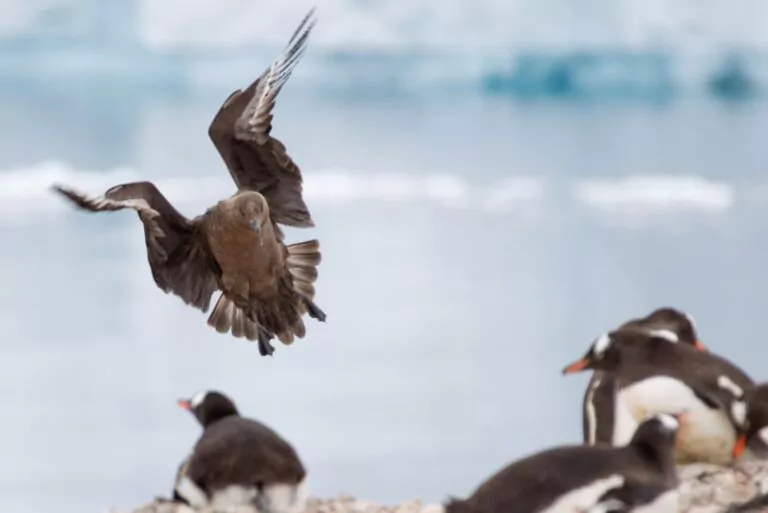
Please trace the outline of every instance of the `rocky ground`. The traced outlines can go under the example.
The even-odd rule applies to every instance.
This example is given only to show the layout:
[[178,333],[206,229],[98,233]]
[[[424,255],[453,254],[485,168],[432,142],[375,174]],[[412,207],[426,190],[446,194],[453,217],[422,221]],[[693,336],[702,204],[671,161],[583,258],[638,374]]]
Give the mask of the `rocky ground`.
[[680,513],[718,513],[723,512],[731,505],[745,502],[768,491],[768,465],[764,462],[742,464],[737,468],[725,468],[712,465],[696,464],[680,467],[679,471],[681,480]]
[[[305,513],[439,513],[443,510],[439,504],[428,505],[416,500],[395,506],[383,505],[356,499],[351,496],[340,496],[333,499],[310,499],[308,506]],[[188,507],[172,503],[160,499],[131,511],[113,510],[109,513],[221,513],[213,510],[194,510]],[[228,511],[225,513],[258,513],[257,509],[244,507],[235,511]]]
[[[747,501],[764,491],[768,491],[768,463],[749,463],[736,468],[725,468],[712,465],[697,464],[680,467],[681,489],[680,513],[723,513],[730,505]],[[440,513],[442,507],[438,504],[426,504],[416,500],[397,505],[384,505],[356,499],[350,496],[342,496],[332,499],[311,499],[305,513]],[[198,511],[160,499],[131,511],[111,510],[110,513],[220,513],[210,510]],[[233,513],[259,513],[250,508],[244,508]],[[761,510],[751,510],[768,512],[768,507]]]

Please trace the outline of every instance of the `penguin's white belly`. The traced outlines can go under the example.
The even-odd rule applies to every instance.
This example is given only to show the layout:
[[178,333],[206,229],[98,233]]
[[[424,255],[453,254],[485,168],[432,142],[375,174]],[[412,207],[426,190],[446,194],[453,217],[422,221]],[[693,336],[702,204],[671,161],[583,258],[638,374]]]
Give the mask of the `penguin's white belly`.
[[227,511],[239,508],[257,505],[260,512],[265,513],[298,513],[304,510],[308,497],[307,477],[296,485],[276,483],[265,486],[261,493],[254,487],[247,486],[231,485],[216,491],[209,500],[205,492],[186,476],[182,476],[176,488],[177,493],[186,499],[193,508],[200,509],[208,507],[218,511]]
[[628,444],[639,424],[633,415],[631,410],[627,404],[625,399],[620,393],[615,397],[613,406],[614,412],[614,420],[612,445],[617,446],[622,446]]
[[309,490],[307,482],[307,475],[303,480],[296,485],[280,484],[267,485],[257,502],[259,511],[263,513],[300,513],[305,509],[309,494]]
[[731,460],[731,452],[735,443],[736,434],[726,414],[721,409],[711,409],[697,398],[691,389],[679,380],[665,376],[654,376],[631,385],[621,390],[618,395],[628,408],[636,422],[641,422],[651,415],[658,413],[674,413],[687,412],[677,436],[676,451],[676,458],[679,463],[698,462],[707,462],[717,464],[728,464]]
[[617,474],[598,479],[581,487],[572,490],[560,496],[548,506],[542,509],[540,513],[572,513],[587,510],[596,504],[598,500],[603,494],[612,489],[622,486],[624,482],[624,478]]
[[[613,423],[611,427],[611,445],[616,446],[622,446],[627,444],[631,439],[635,431],[639,424],[634,418],[624,402],[619,396],[613,396],[613,402],[610,406],[613,410]],[[601,411],[594,405],[594,398],[595,392],[601,383],[602,379],[598,376],[590,386],[587,392],[584,414],[587,422],[587,445],[595,445],[597,436],[598,424],[609,422]]]

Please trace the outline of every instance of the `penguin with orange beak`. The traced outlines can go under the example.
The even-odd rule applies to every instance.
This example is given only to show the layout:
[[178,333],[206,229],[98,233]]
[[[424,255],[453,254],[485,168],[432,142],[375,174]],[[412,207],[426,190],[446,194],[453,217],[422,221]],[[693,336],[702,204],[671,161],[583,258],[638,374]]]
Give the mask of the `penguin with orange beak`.
[[[615,393],[616,384],[614,375],[595,369],[585,392],[582,407],[583,443],[590,445],[598,443],[612,443],[615,435],[615,422],[616,416]],[[616,330],[636,330],[660,334],[673,343],[678,343],[690,345],[702,351],[707,351],[707,347],[700,340],[694,318],[689,314],[673,307],[662,307],[654,310],[644,317],[632,319],[619,326]]]
[[746,391],[739,398],[737,390],[733,390],[735,398],[743,400],[746,412],[733,452],[734,459],[744,458],[750,460],[763,460],[768,459],[768,382],[757,385]]
[[702,351],[690,344],[680,344],[676,335],[669,330],[644,331],[633,329],[624,329],[604,334],[596,339],[584,356],[563,369],[564,375],[590,370],[601,371],[612,379],[607,400],[602,398],[611,408],[610,412],[587,411],[597,419],[610,419],[610,425],[603,425],[610,445],[625,445],[631,438],[639,423],[648,415],[685,410],[689,416],[677,437],[675,456],[678,463],[706,462],[723,465],[731,463],[739,429],[739,420],[744,417],[745,405],[734,392],[750,390],[754,385],[752,379],[731,362],[708,351]]

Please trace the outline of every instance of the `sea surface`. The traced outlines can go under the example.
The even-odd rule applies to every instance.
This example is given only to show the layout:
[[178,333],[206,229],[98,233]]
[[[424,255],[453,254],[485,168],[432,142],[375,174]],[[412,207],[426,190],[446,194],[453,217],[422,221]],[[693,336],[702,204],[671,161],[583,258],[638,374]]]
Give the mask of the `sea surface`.
[[[93,215],[78,210],[50,192],[51,183],[99,194],[115,183],[151,179],[186,216],[196,216],[235,186],[208,138],[207,125],[229,92],[258,75],[308,7],[293,1],[289,13],[259,21],[259,27],[280,21],[264,47],[240,60],[222,55],[248,55],[245,25],[221,44],[199,34],[211,2],[195,1],[176,25],[141,1],[140,38],[132,30],[43,37],[21,22],[0,26],[0,510],[29,513],[104,512],[110,506],[129,508],[170,493],[176,466],[185,458],[201,430],[175,399],[213,388],[231,395],[243,413],[266,422],[292,442],[308,467],[312,491],[318,497],[349,493],[364,499],[394,503],[419,497],[427,502],[470,493],[484,479],[508,462],[557,443],[577,443],[581,438],[581,402],[588,375],[560,375],[602,332],[666,304],[691,312],[704,342],[761,380],[766,376],[763,325],[768,310],[768,103],[762,95],[761,66],[680,56],[643,43],[642,28],[611,21],[664,18],[663,1],[644,12],[638,2],[604,17],[599,49],[577,53],[583,38],[565,40],[568,51],[525,52],[556,32],[542,10],[533,18],[550,29],[502,41],[505,31],[495,24],[486,36],[510,66],[471,73],[461,63],[479,63],[481,51],[454,60],[445,33],[455,18],[468,41],[484,33],[459,15],[454,1],[442,19],[435,5],[421,18],[412,12],[408,22],[378,3],[325,2],[336,7],[313,47],[277,100],[274,131],[305,174],[305,196],[318,228],[286,231],[290,242],[319,237],[324,255],[315,300],[328,314],[328,322],[307,321],[306,339],[278,348],[273,358],[261,358],[255,345],[218,334],[205,324],[206,316],[153,284],[145,254],[142,225],[131,211]],[[442,56],[395,47],[412,23],[444,49]],[[700,20],[719,20],[710,49],[737,32],[722,11],[700,14]],[[485,19],[521,15],[486,1]],[[172,44],[194,46],[170,57],[158,50]],[[362,24],[332,20],[343,12]],[[390,26],[369,13],[390,14]]]

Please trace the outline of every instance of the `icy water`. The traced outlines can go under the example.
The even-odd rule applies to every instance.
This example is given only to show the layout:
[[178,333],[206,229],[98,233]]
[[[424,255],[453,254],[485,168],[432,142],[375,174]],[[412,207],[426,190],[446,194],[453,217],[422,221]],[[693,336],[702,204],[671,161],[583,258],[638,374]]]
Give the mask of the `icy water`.
[[278,349],[273,360],[259,357],[256,346],[222,336],[205,325],[206,316],[155,288],[146,261],[141,225],[132,213],[89,215],[70,207],[45,189],[56,180],[96,193],[124,180],[151,179],[190,217],[234,190],[233,185],[206,133],[208,122],[231,88],[190,96],[115,93],[5,90],[0,97],[4,128],[0,142],[0,257],[3,262],[0,313],[4,328],[0,390],[0,508],[4,511],[75,513],[136,505],[169,492],[176,467],[199,434],[199,427],[174,401],[206,387],[230,393],[244,413],[272,425],[295,445],[308,466],[313,493],[326,497],[345,491],[366,499],[392,502],[416,498],[433,501],[467,493],[507,461],[548,445],[580,441],[580,403],[587,376],[563,377],[559,371],[604,330],[662,304],[681,307],[695,315],[704,342],[762,379],[767,351],[761,331],[768,302],[765,266],[768,202],[768,104],[757,102],[734,105],[694,98],[655,106],[565,102],[521,103],[469,94],[359,98],[303,92],[286,88],[279,101],[274,128],[306,175],[306,194],[318,228],[288,231],[291,242],[318,236],[323,246],[317,301],[329,315],[327,324],[308,321],[308,338]]

